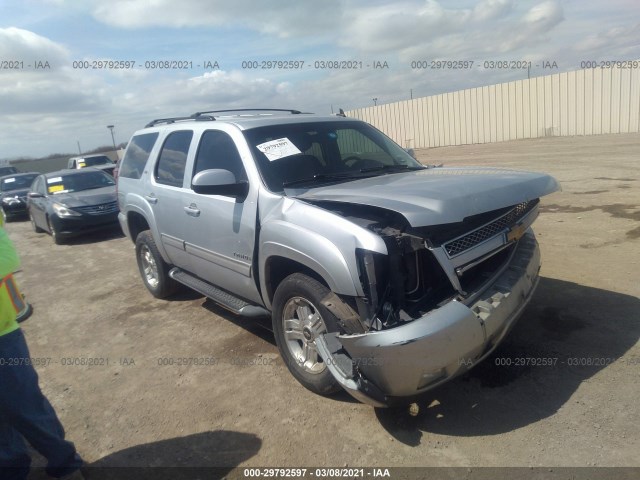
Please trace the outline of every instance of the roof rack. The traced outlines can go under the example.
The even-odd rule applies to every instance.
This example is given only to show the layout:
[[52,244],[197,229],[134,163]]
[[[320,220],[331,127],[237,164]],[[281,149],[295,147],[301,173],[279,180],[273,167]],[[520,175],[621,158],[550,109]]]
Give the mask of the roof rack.
[[297,110],[289,109],[277,109],[255,108],[252,109],[231,109],[207,111],[197,112],[189,116],[183,117],[178,117],[162,118],[153,120],[146,125],[145,124],[145,129],[160,124],[170,124],[179,121],[195,120],[196,121],[215,121],[215,116],[210,114],[220,113],[237,112],[288,112],[295,115],[299,114],[308,113]]
[[229,109],[209,111],[198,112],[194,113],[191,117],[196,118],[206,114],[220,113],[229,112],[259,112],[263,111],[284,112],[288,112],[292,114],[300,114],[305,113],[298,110],[290,109],[281,109],[259,108],[249,108],[247,109]]
[[183,117],[179,117],[163,118],[153,120],[144,126],[148,128],[162,123],[169,124],[173,123],[177,121],[195,120],[199,121],[208,120],[212,121],[216,119],[213,116],[203,115],[196,117],[192,115],[192,116]]

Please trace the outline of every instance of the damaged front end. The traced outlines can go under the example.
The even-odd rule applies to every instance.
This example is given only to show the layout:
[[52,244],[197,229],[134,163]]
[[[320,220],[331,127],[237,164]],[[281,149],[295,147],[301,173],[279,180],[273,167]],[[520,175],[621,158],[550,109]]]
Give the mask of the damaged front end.
[[356,253],[360,280],[365,296],[344,301],[333,294],[322,302],[339,320],[343,333],[327,333],[316,339],[318,351],[332,374],[349,393],[361,401],[376,406],[386,406],[398,399],[416,396],[465,371],[491,353],[511,328],[531,297],[537,284],[540,261],[539,250],[531,226],[538,214],[538,198],[519,204],[469,217],[460,223],[418,228],[412,226],[399,214],[384,209],[330,202],[314,202],[374,232],[382,238],[387,248],[387,254],[358,249]]

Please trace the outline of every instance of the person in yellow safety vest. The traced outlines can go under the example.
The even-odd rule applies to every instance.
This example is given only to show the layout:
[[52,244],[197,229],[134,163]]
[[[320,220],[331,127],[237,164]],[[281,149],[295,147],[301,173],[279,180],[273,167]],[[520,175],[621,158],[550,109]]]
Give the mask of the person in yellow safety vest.
[[51,477],[80,480],[84,478],[79,469],[84,464],[73,444],[65,439],[65,432],[53,408],[39,388],[37,374],[31,363],[29,350],[26,341],[17,321],[18,315],[25,309],[26,304],[13,278],[13,273],[19,266],[19,257],[0,220],[0,420],[0,480],[23,480],[28,477],[31,461],[24,439],[48,460],[46,471]]

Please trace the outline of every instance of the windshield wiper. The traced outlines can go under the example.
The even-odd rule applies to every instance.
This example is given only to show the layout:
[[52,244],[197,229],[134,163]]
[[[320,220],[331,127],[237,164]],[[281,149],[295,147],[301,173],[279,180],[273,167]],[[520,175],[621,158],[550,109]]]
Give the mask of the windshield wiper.
[[389,172],[406,171],[423,170],[429,168],[422,166],[395,165],[387,165],[365,168],[352,172],[341,172],[333,173],[317,174],[312,177],[289,181],[283,183],[283,187],[288,187],[320,180],[331,180],[358,179],[373,176],[378,172]]
[[76,189],[72,191],[76,192],[90,190],[94,189],[103,188],[109,186],[116,185],[114,184],[109,184],[111,185],[106,185],[94,186]]
[[362,175],[362,173],[367,173],[363,170],[353,172],[345,172],[329,173],[317,174],[312,177],[283,182],[283,187],[290,187],[296,185],[307,183],[319,180],[333,180],[354,179],[365,178],[371,175]]
[[388,171],[407,171],[422,170],[428,168],[423,166],[411,166],[399,164],[395,164],[391,165],[384,165],[366,168],[361,169],[360,172],[365,173],[369,172]]

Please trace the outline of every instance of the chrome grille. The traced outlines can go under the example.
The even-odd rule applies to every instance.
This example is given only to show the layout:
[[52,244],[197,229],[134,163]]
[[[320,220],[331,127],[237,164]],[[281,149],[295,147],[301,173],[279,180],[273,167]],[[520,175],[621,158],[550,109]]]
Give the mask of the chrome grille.
[[538,202],[536,201],[523,202],[519,204],[502,216],[491,222],[473,231],[444,244],[444,247],[449,257],[456,256],[473,247],[503,232],[535,207]]
[[106,203],[97,205],[77,207],[73,207],[73,210],[83,213],[91,215],[100,215],[112,213],[118,211],[117,201],[116,201]]

